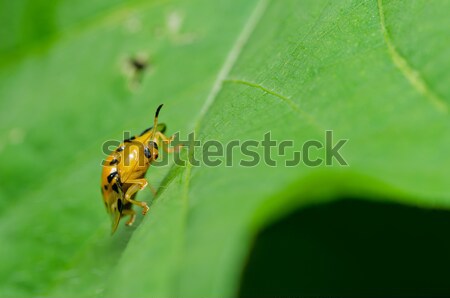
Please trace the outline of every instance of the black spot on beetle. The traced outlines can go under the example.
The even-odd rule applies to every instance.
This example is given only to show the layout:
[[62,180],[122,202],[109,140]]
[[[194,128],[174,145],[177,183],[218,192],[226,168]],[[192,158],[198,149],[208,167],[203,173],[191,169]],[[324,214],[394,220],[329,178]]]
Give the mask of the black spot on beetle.
[[139,136],[142,136],[152,129],[154,127],[151,127],[146,129],[142,132],[141,133]]
[[144,150],[144,154],[146,158],[150,158],[151,157],[150,150],[146,147]]
[[121,214],[122,213],[123,207],[123,205],[121,199],[118,199],[117,204],[118,210]]
[[129,139],[125,139],[124,142],[127,143],[132,142],[135,138],[135,136],[130,137]]
[[111,166],[117,164],[119,161],[117,159],[113,159],[109,164]]
[[158,146],[156,142],[152,141],[150,141],[149,143],[149,147],[150,146],[156,149],[157,150],[158,150]]
[[108,185],[105,184],[104,186],[104,190],[107,191],[108,189]]
[[112,186],[112,190],[117,193],[119,193],[119,190],[117,184],[113,184]]
[[112,179],[117,175],[118,175],[118,172],[113,172],[109,174],[107,178],[108,183],[111,183]]
[[123,151],[125,147],[123,146],[119,147],[116,149],[116,152],[122,152]]

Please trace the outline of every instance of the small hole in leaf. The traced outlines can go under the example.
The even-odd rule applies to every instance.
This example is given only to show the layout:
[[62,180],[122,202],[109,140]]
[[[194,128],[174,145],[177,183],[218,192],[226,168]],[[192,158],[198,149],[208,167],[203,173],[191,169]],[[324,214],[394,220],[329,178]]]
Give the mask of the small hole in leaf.
[[148,71],[151,70],[151,65],[150,60],[147,54],[140,53],[135,55],[131,55],[125,58],[123,65],[123,71],[127,80],[128,85],[131,90],[135,90],[141,85],[143,78]]

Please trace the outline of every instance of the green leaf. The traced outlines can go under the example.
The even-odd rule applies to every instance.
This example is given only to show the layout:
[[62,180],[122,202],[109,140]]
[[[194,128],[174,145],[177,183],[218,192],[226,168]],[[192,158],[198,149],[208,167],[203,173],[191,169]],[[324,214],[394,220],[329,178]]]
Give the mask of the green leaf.
[[[237,295],[247,257],[257,234],[276,220],[297,209],[346,197],[395,202],[425,208],[448,208],[450,204],[449,177],[450,126],[448,112],[450,101],[449,45],[448,36],[450,2],[443,0],[361,1],[289,0],[205,1],[82,1],[75,4],[60,0],[40,6],[32,1],[0,2],[11,13],[0,30],[0,78],[0,165],[0,212],[0,296],[151,297],[226,297]],[[155,200],[149,191],[142,191],[137,198],[152,203],[150,212],[131,228],[122,225],[112,238],[109,234],[109,223],[100,197],[99,188],[103,141],[121,138],[123,130],[137,133],[151,124],[154,110],[161,102],[165,104],[159,119],[168,125],[168,134],[179,131],[182,137],[193,131],[199,141],[216,140],[224,144],[234,140],[261,140],[269,130],[274,140],[292,140],[296,146],[281,156],[275,147],[271,154],[279,166],[273,167],[261,162],[253,167],[239,166],[239,160],[249,158],[237,149],[233,150],[233,165],[151,168],[147,176],[151,184],[160,188]],[[334,144],[341,139],[348,140],[341,152],[349,166],[332,165],[287,167],[284,162],[308,140],[326,142],[326,130],[333,131]],[[132,76],[127,69],[127,60],[140,55],[147,57],[149,65],[141,76]],[[191,156],[201,161],[205,154],[199,147]],[[316,150],[312,156],[325,159],[324,150]],[[256,149],[263,160],[263,147]]]

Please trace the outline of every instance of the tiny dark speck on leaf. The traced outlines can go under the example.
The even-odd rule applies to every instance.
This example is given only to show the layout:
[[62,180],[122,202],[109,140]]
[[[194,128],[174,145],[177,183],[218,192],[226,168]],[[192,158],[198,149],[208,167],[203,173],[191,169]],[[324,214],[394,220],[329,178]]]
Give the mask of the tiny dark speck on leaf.
[[137,71],[141,71],[143,70],[147,67],[147,63],[144,61],[140,61],[134,58],[130,61],[132,65]]
[[136,74],[138,74],[144,72],[147,68],[149,66],[148,59],[141,57],[131,57],[129,60],[130,67],[131,66],[134,70]]
[[143,53],[136,54],[127,56],[126,60],[124,60],[125,64],[124,65],[124,73],[128,81],[129,88],[132,90],[136,90],[140,85],[145,74],[149,71],[151,66],[149,58],[147,54]]

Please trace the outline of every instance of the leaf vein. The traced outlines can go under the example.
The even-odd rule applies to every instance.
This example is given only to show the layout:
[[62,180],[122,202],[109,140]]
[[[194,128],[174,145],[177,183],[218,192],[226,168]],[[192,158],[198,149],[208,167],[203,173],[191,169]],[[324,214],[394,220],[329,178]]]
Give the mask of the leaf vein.
[[430,87],[426,82],[421,75],[418,70],[414,69],[408,62],[400,53],[397,49],[392,40],[392,38],[386,26],[385,16],[385,12],[383,6],[383,0],[377,0],[381,28],[383,35],[384,40],[387,46],[389,54],[394,64],[409,82],[418,92],[424,96],[440,111],[444,113],[448,113],[448,107],[445,101],[436,94]]
[[223,81],[225,82],[245,85],[250,87],[259,89],[282,100],[285,103],[291,107],[291,109],[300,114],[302,118],[306,119],[309,124],[317,129],[317,130],[322,131],[324,130],[322,126],[317,122],[315,118],[314,118],[299,107],[297,103],[288,97],[266,87],[260,84],[244,80],[236,79],[227,79]]

